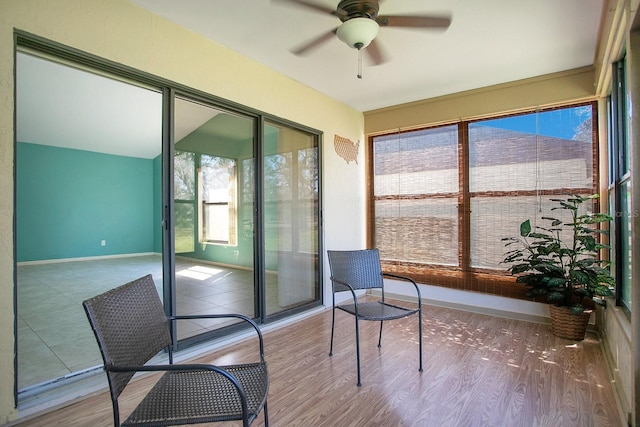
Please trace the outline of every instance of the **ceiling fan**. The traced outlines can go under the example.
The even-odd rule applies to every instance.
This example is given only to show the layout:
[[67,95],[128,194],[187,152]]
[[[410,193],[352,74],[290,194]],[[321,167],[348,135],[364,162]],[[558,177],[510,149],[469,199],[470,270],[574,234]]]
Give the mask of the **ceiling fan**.
[[[380,4],[381,0],[341,0],[334,10],[308,0],[275,0],[280,3],[287,3],[309,9],[318,12],[334,15],[342,21],[341,25],[293,49],[292,54],[301,55],[309,52],[329,40],[335,35],[347,45],[360,51],[365,48],[374,65],[387,62],[376,39],[380,27],[399,27],[419,29],[447,29],[451,23],[451,16],[417,15],[379,15]],[[361,78],[360,68],[357,76]]]

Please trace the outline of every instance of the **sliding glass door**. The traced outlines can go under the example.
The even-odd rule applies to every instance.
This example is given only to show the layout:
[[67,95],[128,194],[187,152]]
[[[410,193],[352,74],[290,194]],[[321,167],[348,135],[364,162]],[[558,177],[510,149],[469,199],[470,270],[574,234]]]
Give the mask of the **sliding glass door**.
[[[255,119],[181,96],[174,99],[174,153],[173,158],[174,208],[175,282],[176,311],[177,315],[216,313],[240,313],[256,319],[256,295],[254,235],[254,179],[242,179],[253,174]],[[178,324],[178,339],[184,339],[212,331],[231,322],[221,320],[194,320]]]
[[[82,301],[150,273],[169,314],[241,313],[263,324],[320,305],[320,227],[319,132],[290,123],[285,123],[206,95],[173,88],[169,83],[103,61],[91,60],[74,51],[59,52],[67,59],[56,59],[51,53],[55,48],[43,48],[48,54],[33,49],[17,52],[16,105],[16,331],[18,400],[37,397],[42,390],[77,378],[79,372],[99,372],[101,356],[81,305]],[[226,334],[235,322],[196,320],[179,324],[176,335],[182,347]]]

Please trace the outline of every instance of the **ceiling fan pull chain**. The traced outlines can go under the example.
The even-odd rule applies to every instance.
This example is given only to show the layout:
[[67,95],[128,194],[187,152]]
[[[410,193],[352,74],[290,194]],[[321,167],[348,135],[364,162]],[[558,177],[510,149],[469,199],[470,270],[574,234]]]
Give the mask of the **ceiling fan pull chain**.
[[360,48],[358,48],[358,71],[357,75],[358,79],[362,79],[362,49]]

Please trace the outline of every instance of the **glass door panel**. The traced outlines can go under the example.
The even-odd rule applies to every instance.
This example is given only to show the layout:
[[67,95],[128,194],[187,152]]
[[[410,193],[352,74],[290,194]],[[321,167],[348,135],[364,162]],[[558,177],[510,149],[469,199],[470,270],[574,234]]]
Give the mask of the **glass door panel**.
[[263,172],[264,228],[266,279],[266,316],[273,315],[319,300],[318,247],[319,221],[319,176],[318,141],[317,136],[282,125],[266,121],[264,128]]
[[[174,170],[174,197],[175,283],[176,314],[241,313],[253,318],[257,316],[255,310],[253,190],[254,184],[253,178],[254,120],[183,97],[175,97]],[[206,320],[182,321],[178,323],[178,340],[208,333],[233,322],[232,320]]]
[[18,51],[16,79],[16,208],[18,364],[17,380],[20,399],[50,383],[102,364],[101,355],[81,304],[86,299],[150,273],[159,289],[163,284],[161,219],[162,215],[162,95],[159,89],[139,86],[87,69],[60,63],[31,54]]

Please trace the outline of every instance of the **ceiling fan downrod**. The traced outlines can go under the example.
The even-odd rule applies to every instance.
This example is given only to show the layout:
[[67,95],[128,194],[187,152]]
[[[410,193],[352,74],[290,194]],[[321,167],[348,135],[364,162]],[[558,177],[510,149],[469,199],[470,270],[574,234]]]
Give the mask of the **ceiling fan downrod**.
[[357,77],[358,79],[362,79],[362,43],[359,43],[354,46],[357,49],[358,53],[358,66]]

